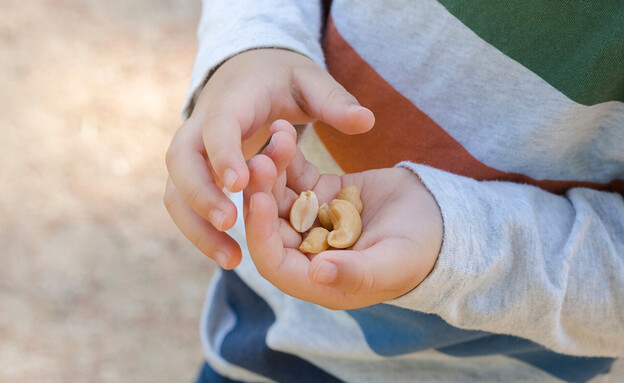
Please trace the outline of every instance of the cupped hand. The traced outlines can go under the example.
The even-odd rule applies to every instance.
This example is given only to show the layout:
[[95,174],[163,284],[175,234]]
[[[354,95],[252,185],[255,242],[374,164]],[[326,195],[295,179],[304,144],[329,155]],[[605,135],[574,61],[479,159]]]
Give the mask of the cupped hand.
[[[169,173],[164,199],[165,206],[181,232],[201,251],[227,269],[233,268],[240,262],[241,254],[238,244],[223,232],[233,226],[237,215],[235,206],[223,191],[223,187],[232,192],[241,191],[249,183],[249,173],[243,152],[245,144],[257,138],[260,128],[281,117],[297,124],[308,123],[319,119],[345,133],[354,134],[365,132],[374,125],[374,117],[369,110],[360,106],[355,98],[347,92],[324,70],[302,54],[278,49],[259,49],[240,54],[226,61],[211,77],[201,92],[192,114],[176,133],[167,152],[166,162]],[[271,157],[276,160],[291,154],[278,151]],[[277,140],[289,138],[283,134]]]
[[[249,161],[250,175],[249,187],[243,192],[247,212],[245,220],[249,252],[260,274],[286,294],[333,309],[349,309],[362,307],[390,300],[408,292],[420,284],[433,269],[441,246],[443,229],[441,214],[434,198],[411,171],[401,168],[380,169],[345,175],[320,175],[317,169],[303,157],[301,151],[297,152],[285,172],[280,172],[271,158],[263,154],[256,156]],[[290,207],[301,191],[312,190],[316,193],[320,203],[329,203],[343,186],[353,184],[359,188],[364,209],[361,215],[363,226],[362,234],[354,246],[346,250],[329,250],[315,255],[305,254],[298,251],[302,236],[289,225],[288,216]],[[278,148],[285,151],[293,149]]]

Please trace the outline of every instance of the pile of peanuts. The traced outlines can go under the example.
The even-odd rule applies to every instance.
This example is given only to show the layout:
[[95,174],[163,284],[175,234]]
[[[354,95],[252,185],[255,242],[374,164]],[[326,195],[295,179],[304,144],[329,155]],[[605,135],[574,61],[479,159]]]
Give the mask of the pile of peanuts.
[[300,245],[299,250],[305,253],[319,253],[331,247],[339,249],[347,248],[355,244],[362,232],[362,223],[360,215],[364,208],[356,185],[348,185],[343,187],[336,197],[329,204],[323,203],[320,207],[316,194],[311,190],[302,192],[292,205],[289,216],[292,227],[299,233],[304,233],[310,229],[318,217],[321,226],[313,228],[308,234]]

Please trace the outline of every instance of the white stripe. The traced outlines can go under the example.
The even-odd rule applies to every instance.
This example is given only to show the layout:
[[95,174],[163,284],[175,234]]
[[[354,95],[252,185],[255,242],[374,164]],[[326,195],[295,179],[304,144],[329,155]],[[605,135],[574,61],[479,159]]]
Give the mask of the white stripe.
[[218,269],[210,283],[204,304],[200,321],[200,333],[205,359],[211,366],[216,371],[221,375],[235,380],[268,383],[273,383],[274,381],[245,369],[230,363],[221,357],[220,352],[221,346],[224,338],[234,327],[236,323],[236,319],[234,314],[224,302],[219,302],[219,298],[224,298],[215,295],[218,282],[221,277],[221,273]]
[[411,354],[399,357],[379,359],[356,363],[346,359],[338,360],[321,356],[317,356],[311,359],[313,363],[326,366],[327,371],[349,382],[391,382],[395,383],[430,382],[455,382],[470,383],[493,382],[528,382],[557,383],[562,381],[537,368],[518,360],[500,355],[496,355],[481,357],[455,358],[436,351],[428,351],[415,354]]
[[430,117],[480,161],[491,167],[504,171],[526,174],[536,179],[579,180],[602,182],[624,177],[624,103],[615,101],[586,106],[574,102],[533,73],[480,38],[435,0],[381,2],[346,0],[334,2],[332,13],[335,24],[343,38],[391,85]]
[[[269,305],[276,316],[276,321],[269,329],[267,336],[267,344],[271,349],[293,354],[319,367],[342,380],[350,382],[375,382],[384,381],[402,383],[412,382],[416,376],[419,382],[461,381],[466,382],[479,382],[496,377],[500,377],[499,381],[528,381],[555,382],[559,381],[538,368],[514,359],[498,355],[482,357],[456,358],[433,350],[407,354],[396,357],[384,357],[371,350],[361,329],[353,317],[343,311],[334,311],[285,295],[258,274],[250,258],[246,244],[243,221],[239,218],[234,227],[227,232],[241,245],[243,257],[241,264],[235,269],[236,273]],[[239,217],[242,217],[242,193],[236,193],[230,196],[239,210]],[[204,323],[203,332],[208,329]],[[208,341],[203,346],[209,347]]]

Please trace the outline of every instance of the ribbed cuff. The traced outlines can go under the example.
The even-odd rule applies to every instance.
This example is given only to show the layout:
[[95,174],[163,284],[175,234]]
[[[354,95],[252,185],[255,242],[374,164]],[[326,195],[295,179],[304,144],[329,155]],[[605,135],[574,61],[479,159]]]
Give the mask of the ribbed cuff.
[[433,270],[421,284],[410,292],[386,303],[401,307],[428,313],[438,313],[443,308],[448,308],[448,302],[453,301],[453,297],[462,292],[468,280],[474,277],[475,272],[471,256],[478,247],[478,240],[472,229],[479,222],[472,218],[470,202],[465,198],[470,189],[477,181],[438,170],[430,167],[409,162],[401,162],[395,166],[408,169],[417,175],[425,186],[433,195],[441,211],[444,224],[443,241],[440,253]]

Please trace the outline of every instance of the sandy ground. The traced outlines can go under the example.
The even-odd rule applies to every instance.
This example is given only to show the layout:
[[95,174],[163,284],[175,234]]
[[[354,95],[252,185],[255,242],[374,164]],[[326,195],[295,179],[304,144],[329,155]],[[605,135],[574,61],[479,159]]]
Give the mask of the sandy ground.
[[[195,32],[199,8],[199,0],[0,0],[0,227],[0,382],[192,382],[203,359],[197,331],[200,309],[213,264],[190,245],[175,228],[161,203],[166,175],[163,158],[169,141],[180,122],[178,113],[186,93],[196,46]],[[617,367],[624,378],[624,362]]]
[[162,194],[166,177],[163,155],[180,121],[179,110],[186,93],[196,47],[195,30],[200,2],[191,0],[46,0],[0,0],[0,225],[0,382],[192,382],[203,358],[197,330],[201,305],[213,266],[180,235],[163,208]]

